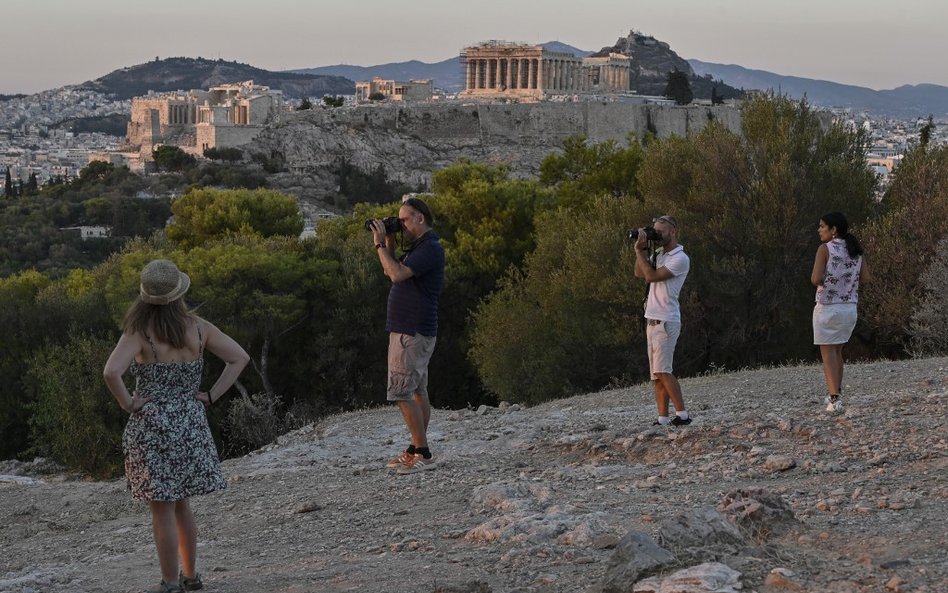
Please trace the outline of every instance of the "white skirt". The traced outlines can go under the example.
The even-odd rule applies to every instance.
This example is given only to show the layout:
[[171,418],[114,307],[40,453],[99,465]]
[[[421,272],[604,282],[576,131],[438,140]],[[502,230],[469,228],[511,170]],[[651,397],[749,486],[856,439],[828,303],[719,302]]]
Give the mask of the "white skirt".
[[815,345],[827,345],[844,344],[848,342],[851,336],[857,320],[857,305],[853,303],[832,304],[826,305],[817,303],[814,308],[812,321]]

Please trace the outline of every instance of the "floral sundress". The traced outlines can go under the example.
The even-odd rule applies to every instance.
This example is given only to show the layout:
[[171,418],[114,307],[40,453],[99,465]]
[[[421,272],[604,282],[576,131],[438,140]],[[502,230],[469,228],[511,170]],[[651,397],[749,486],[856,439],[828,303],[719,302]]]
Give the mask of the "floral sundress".
[[150,501],[175,501],[224,489],[226,481],[221,471],[218,453],[211,434],[203,404],[193,397],[199,390],[203,369],[203,340],[198,327],[201,349],[197,359],[185,362],[158,362],[157,350],[150,336],[146,335],[155,358],[154,362],[144,363],[133,362],[129,369],[136,377],[137,394],[152,398],[140,410],[131,415],[124,430],[122,442],[125,459],[125,471],[129,489],[135,499]]

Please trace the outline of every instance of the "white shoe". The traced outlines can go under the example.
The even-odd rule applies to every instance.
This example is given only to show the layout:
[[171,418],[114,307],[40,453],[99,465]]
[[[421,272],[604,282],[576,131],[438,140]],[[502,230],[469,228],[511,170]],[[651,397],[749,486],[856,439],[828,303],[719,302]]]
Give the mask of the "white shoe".
[[826,411],[832,413],[837,413],[842,411],[843,407],[841,397],[837,396],[834,398],[828,395],[824,400],[826,404]]

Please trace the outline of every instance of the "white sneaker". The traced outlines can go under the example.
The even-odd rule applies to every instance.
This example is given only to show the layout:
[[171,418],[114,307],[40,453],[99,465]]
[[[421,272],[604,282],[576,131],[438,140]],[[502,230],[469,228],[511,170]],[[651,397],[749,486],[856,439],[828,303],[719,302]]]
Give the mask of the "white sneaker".
[[842,411],[843,407],[842,401],[839,396],[832,397],[828,395],[824,400],[826,404],[826,411],[832,413],[837,413]]

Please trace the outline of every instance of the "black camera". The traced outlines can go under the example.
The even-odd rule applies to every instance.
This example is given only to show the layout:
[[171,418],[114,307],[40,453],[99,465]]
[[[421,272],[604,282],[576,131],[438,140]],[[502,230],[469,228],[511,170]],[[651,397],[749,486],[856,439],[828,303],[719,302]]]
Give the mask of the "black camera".
[[[660,233],[652,226],[648,226],[643,229],[645,234],[646,239],[650,241],[661,241],[662,237]],[[638,236],[638,229],[632,229],[627,232],[628,238],[631,242],[637,240]]]
[[[384,226],[385,234],[394,234],[402,229],[400,220],[395,216],[392,216],[381,219]],[[365,229],[371,231],[372,229],[372,219],[365,221]]]

